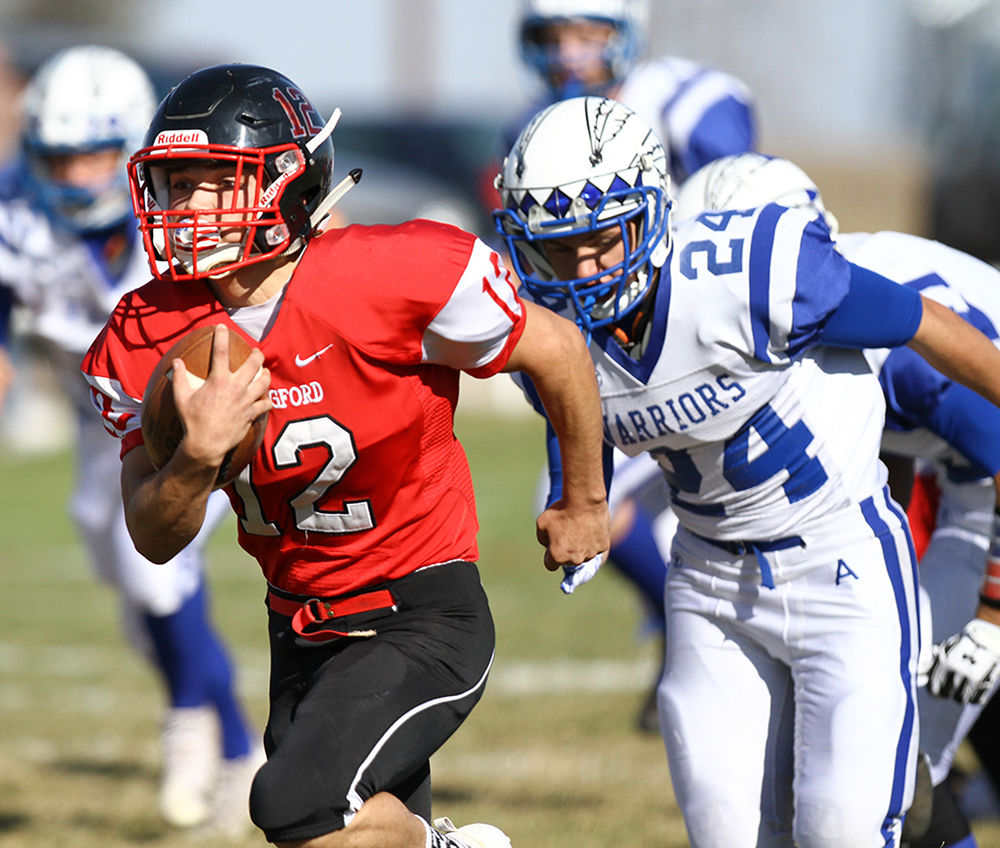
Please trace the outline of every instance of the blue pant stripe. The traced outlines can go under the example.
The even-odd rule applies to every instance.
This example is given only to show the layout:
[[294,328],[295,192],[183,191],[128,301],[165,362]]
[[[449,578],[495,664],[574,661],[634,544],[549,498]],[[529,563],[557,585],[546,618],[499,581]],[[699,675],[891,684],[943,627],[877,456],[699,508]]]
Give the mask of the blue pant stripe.
[[[885,487],[883,493],[886,507],[895,515],[905,533],[911,568],[912,584],[915,588],[919,586],[919,578],[918,561],[908,521],[903,510],[891,498],[888,487]],[[918,651],[920,647],[920,635],[922,631],[921,627],[919,598],[917,597],[914,604],[916,618]]]
[[900,659],[900,673],[901,683],[906,693],[906,705],[903,722],[897,745],[890,804],[882,831],[888,847],[895,844],[892,825],[903,813],[903,794],[907,779],[907,766],[916,715],[916,708],[909,665],[912,654],[912,641],[907,588],[904,582],[899,552],[887,521],[880,515],[873,498],[869,498],[861,503],[862,514],[881,544],[888,575],[893,589],[898,619],[901,632]]

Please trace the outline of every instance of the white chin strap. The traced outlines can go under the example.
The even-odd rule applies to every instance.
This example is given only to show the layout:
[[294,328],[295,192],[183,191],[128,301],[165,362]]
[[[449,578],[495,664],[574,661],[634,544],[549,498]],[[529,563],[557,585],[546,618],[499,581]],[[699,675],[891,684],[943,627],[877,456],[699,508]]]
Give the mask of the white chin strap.
[[[171,240],[171,248],[170,255],[174,262],[180,265],[186,273],[192,274],[196,271],[201,274],[223,265],[242,260],[244,246],[243,242],[229,243],[220,243],[213,247],[203,246],[198,251],[196,264],[194,252],[190,248],[190,244],[184,245],[185,241],[190,242],[190,238],[185,239],[182,234],[188,231],[174,231],[174,236]],[[162,229],[155,229],[152,235],[154,246],[159,256],[166,258],[167,254]]]
[[197,270],[200,275],[218,267],[240,261],[243,255],[243,245],[239,243],[233,243],[206,250],[199,251],[196,268],[193,253],[175,248],[173,257],[182,266],[187,273],[192,274]]
[[[644,263],[636,272],[634,278],[625,287],[617,301],[619,310],[624,311],[639,295],[648,285],[649,269]],[[671,242],[668,229],[668,235],[659,242],[652,252],[650,262],[653,268],[662,268],[669,255]],[[610,316],[614,314],[615,301],[613,295],[605,302],[596,306],[592,313],[594,318],[599,320]]]
[[[360,181],[362,174],[362,169],[352,169],[347,176],[320,201],[316,209],[310,216],[310,231],[315,232],[321,231],[327,217],[335,204],[355,185]],[[339,121],[342,114],[341,109],[337,106],[320,132],[306,143],[306,148],[309,153],[313,153],[332,133]]]
[[310,227],[313,232],[321,231],[327,217],[335,204],[355,185],[359,182],[362,176],[362,169],[356,168],[351,170],[347,176],[331,190],[325,198],[318,204],[317,208],[310,217]]

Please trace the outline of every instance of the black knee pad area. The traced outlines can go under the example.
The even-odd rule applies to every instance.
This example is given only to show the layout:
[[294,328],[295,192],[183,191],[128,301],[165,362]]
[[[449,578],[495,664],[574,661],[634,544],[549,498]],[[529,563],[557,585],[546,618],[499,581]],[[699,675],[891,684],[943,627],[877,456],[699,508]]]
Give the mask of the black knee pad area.
[[951,845],[968,836],[971,832],[969,824],[961,810],[947,780],[934,787],[932,816],[930,825],[926,833],[918,840],[909,844],[909,848],[939,848],[943,845]]

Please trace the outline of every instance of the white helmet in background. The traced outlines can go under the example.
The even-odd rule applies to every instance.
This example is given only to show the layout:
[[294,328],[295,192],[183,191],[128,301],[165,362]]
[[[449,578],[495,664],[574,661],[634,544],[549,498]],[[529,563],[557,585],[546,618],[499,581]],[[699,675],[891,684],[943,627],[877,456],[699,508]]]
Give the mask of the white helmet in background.
[[632,67],[643,49],[649,18],[648,0],[524,0],[520,19],[519,38],[520,53],[525,63],[539,74],[556,98],[592,94],[603,94],[605,91],[591,90],[570,80],[557,84],[560,59],[544,42],[544,31],[549,25],[567,21],[584,20],[611,25],[612,33],[600,55],[609,77],[608,86],[619,83]]
[[[152,85],[146,73],[134,60],[117,50],[104,46],[87,45],[68,48],[51,57],[38,69],[25,90],[22,105],[22,147],[28,165],[29,179],[48,214],[76,231],[91,232],[121,224],[132,214],[126,167],[130,153],[139,147],[157,104]],[[83,188],[54,180],[47,159],[54,156],[93,152],[105,149],[120,150],[120,167],[106,184]]]
[[755,208],[770,203],[809,210],[824,219],[834,240],[838,231],[838,221],[824,206],[817,186],[802,169],[788,160],[756,153],[745,153],[718,159],[704,166],[689,177],[678,191],[675,203],[675,221],[683,220],[707,211]]
[[[670,252],[670,183],[666,151],[650,127],[630,109],[617,101],[599,97],[579,97],[557,102],[535,115],[516,140],[496,181],[504,208],[493,213],[497,231],[505,238],[515,271],[536,300],[558,310],[571,303],[577,324],[588,334],[595,328],[617,322],[641,302]],[[546,254],[547,242],[613,227],[619,230],[626,248],[623,262],[589,277],[558,280]]]

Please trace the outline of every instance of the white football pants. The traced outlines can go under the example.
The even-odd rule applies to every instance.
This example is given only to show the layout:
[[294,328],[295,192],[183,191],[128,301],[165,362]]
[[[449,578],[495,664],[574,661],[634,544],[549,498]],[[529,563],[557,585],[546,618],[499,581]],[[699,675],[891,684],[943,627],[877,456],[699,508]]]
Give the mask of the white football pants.
[[221,491],[214,492],[209,500],[205,521],[199,534],[177,557],[163,564],[152,563],[137,552],[127,531],[120,487],[120,443],[106,432],[94,414],[80,422],[78,430],[76,487],[69,504],[69,510],[85,541],[93,566],[101,578],[115,587],[125,607],[126,621],[130,621],[137,612],[163,616],[175,613],[200,585],[203,565],[203,549],[215,528],[230,509],[228,499]]
[[776,588],[764,588],[756,555],[735,556],[681,529],[675,539],[667,587],[667,645],[665,673],[659,688],[659,706],[675,796],[683,814],[692,848],[879,848],[898,845],[902,817],[912,799],[917,749],[916,666],[919,637],[916,572],[901,509],[883,492],[863,504],[824,517],[800,531],[806,546],[767,553]]

